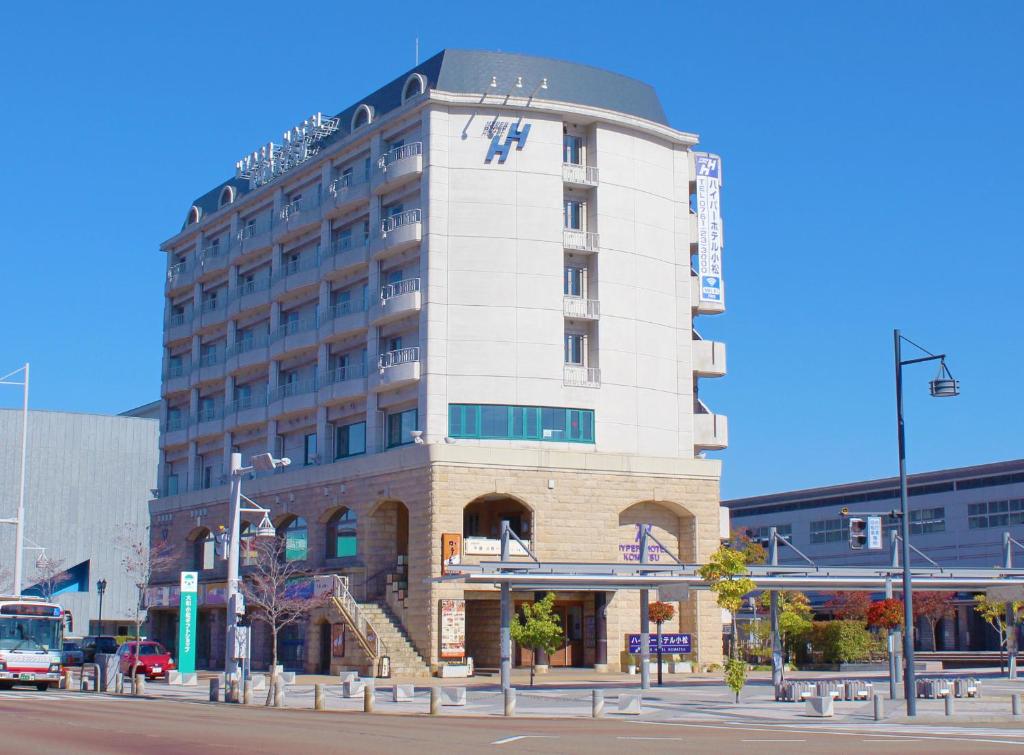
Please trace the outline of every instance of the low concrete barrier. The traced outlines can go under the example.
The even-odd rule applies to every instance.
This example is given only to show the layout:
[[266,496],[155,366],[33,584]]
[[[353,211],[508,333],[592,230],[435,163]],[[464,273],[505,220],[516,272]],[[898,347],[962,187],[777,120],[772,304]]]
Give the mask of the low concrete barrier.
[[411,684],[395,684],[392,689],[392,701],[396,703],[409,702],[413,702],[415,687]]
[[342,685],[342,694],[344,698],[354,698],[362,695],[366,685],[365,685],[363,681],[359,679],[348,681]]
[[618,695],[618,713],[626,715],[639,715],[641,712],[642,700],[642,696],[638,694],[629,694],[623,693]]
[[604,717],[605,711],[604,691],[596,689],[592,691],[592,718],[600,718]]
[[879,721],[884,719],[884,699],[880,696],[874,696],[873,701],[873,708],[874,720]]
[[806,699],[805,715],[815,717],[832,717],[834,714],[834,698],[829,694],[828,696],[811,696]]
[[964,677],[955,679],[943,678],[925,678],[916,680],[916,696],[920,698],[933,699],[950,696],[964,698],[981,698],[981,681],[973,677]]
[[1011,695],[1011,707],[1012,715],[1017,716],[1021,716],[1022,714],[1021,697],[1021,693],[1015,693]]
[[359,678],[359,673],[356,671],[344,671],[339,673],[339,682],[343,684],[349,681],[353,681]]
[[218,677],[214,677],[209,680],[209,702],[219,702],[220,696],[220,680]]
[[504,715],[508,717],[514,716],[516,711],[516,691],[514,688],[504,689]]
[[467,691],[466,687],[442,687],[441,690],[442,705],[447,706],[465,706],[467,699]]

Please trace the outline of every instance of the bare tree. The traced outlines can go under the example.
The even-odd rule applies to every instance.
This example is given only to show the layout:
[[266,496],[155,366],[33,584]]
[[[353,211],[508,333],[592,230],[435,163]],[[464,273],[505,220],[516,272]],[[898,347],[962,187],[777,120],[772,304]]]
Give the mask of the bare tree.
[[[137,600],[134,604],[133,620],[135,642],[139,642],[141,635],[141,627],[147,616],[146,594],[155,574],[168,571],[173,567],[175,556],[173,548],[165,541],[150,542],[148,527],[141,531],[129,529],[119,538],[117,543],[122,553],[121,565],[126,575],[137,589]],[[131,673],[133,689],[135,689],[135,680],[138,664],[132,666]]]
[[267,705],[271,700],[273,685],[277,680],[278,652],[278,637],[283,629],[304,619],[311,610],[323,604],[325,598],[317,595],[315,589],[305,589],[311,579],[310,574],[293,561],[285,559],[285,539],[280,536],[270,539],[257,539],[253,548],[256,557],[240,586],[253,619],[262,622],[270,629],[272,645],[272,683],[268,692]]
[[37,585],[40,591],[40,595],[47,601],[51,601],[61,579],[66,573],[64,567],[66,560],[54,558],[42,554],[35,562]]

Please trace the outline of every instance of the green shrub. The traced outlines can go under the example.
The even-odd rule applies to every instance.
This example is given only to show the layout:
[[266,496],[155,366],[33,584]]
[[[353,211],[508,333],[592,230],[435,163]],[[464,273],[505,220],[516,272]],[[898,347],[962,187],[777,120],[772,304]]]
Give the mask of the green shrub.
[[815,622],[810,634],[813,647],[822,654],[822,659],[827,663],[844,663],[865,661],[871,658],[875,649],[876,641],[873,635],[868,631],[864,622],[852,620],[842,620],[838,621]]
[[726,661],[725,668],[725,680],[727,685],[735,694],[735,702],[739,702],[740,693],[745,685],[747,676],[747,667],[745,662],[736,658],[730,658]]

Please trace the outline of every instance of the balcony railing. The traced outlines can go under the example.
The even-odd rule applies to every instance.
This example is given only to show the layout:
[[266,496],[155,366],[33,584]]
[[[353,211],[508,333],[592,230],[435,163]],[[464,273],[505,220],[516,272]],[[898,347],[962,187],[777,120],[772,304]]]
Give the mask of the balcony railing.
[[289,260],[283,263],[273,276],[273,281],[277,282],[291,275],[317,267],[319,263],[319,247],[304,252],[295,260]]
[[590,166],[573,163],[563,163],[563,182],[588,186],[597,186],[599,181],[599,169],[595,166]]
[[600,305],[599,300],[566,295],[564,298],[563,303],[564,316],[572,318],[583,319],[598,319],[600,314]]
[[198,367],[201,368],[213,366],[220,363],[220,348],[215,348],[203,354],[202,354],[198,362]]
[[250,224],[247,224],[240,228],[237,234],[238,241],[245,241],[270,231],[272,226],[271,217],[265,217]]
[[601,381],[599,368],[567,364],[564,366],[563,385],[571,387],[600,387]]
[[392,298],[403,294],[414,293],[420,290],[420,278],[411,278],[388,284],[382,287],[380,296],[382,303]]
[[203,408],[198,410],[195,416],[195,423],[199,423],[217,420],[222,418],[223,414],[223,406],[215,406]]
[[367,372],[366,365],[361,363],[341,367],[322,373],[321,373],[318,387],[323,387],[328,385],[366,377]]
[[234,298],[240,298],[255,293],[267,290],[270,286],[270,279],[269,275],[264,275],[254,280],[241,282],[235,288],[233,294]]
[[390,351],[380,354],[378,360],[378,369],[382,370],[387,368],[409,363],[418,362],[420,358],[420,347],[408,347],[402,349]]
[[267,332],[255,334],[249,334],[229,346],[225,350],[225,356],[229,357],[267,346],[269,341],[269,336]]
[[167,280],[173,283],[178,278],[182,276],[189,271],[190,267],[189,266],[188,261],[182,261],[169,266],[167,272]]
[[342,302],[332,305],[327,309],[324,321],[332,320],[341,317],[357,312],[365,311],[366,307],[361,298]]
[[231,414],[250,409],[263,407],[267,405],[267,391],[263,389],[247,396],[237,398],[225,406],[225,414]]
[[591,232],[575,229],[565,228],[563,231],[563,244],[565,248],[596,252],[599,248],[599,238],[597,232]]
[[300,198],[288,203],[284,205],[280,211],[280,218],[286,222],[302,213],[319,207],[322,202],[318,191],[317,193],[309,195],[305,195]]
[[184,325],[187,322],[191,320],[191,314],[181,313],[171,313],[167,319],[167,328],[173,328]]
[[226,303],[226,297],[210,297],[202,301],[200,308],[201,315],[213,311],[220,309],[223,309]]
[[215,244],[202,249],[199,257],[201,265],[205,266],[209,263],[211,264],[223,260],[228,254],[228,244]]
[[166,379],[181,377],[187,372],[186,365],[183,359],[169,364],[164,375]]
[[177,415],[169,415],[166,422],[165,429],[167,432],[182,430],[187,426],[184,415],[179,414]]
[[385,236],[391,232],[402,226],[421,222],[421,209],[411,209],[385,218],[381,223],[381,234]]
[[315,377],[307,379],[290,381],[276,387],[270,393],[270,401],[277,401],[289,397],[314,392],[317,388],[317,381]]
[[310,315],[282,323],[274,332],[271,339],[273,341],[303,332],[318,328],[319,320],[318,315],[315,313]]
[[336,239],[328,248],[326,254],[321,254],[321,258],[326,258],[343,254],[358,248],[368,246],[369,240],[368,234],[361,234],[358,236],[347,236]]
[[378,158],[377,165],[379,169],[386,171],[388,166],[397,161],[422,154],[422,142],[414,142],[390,149]]

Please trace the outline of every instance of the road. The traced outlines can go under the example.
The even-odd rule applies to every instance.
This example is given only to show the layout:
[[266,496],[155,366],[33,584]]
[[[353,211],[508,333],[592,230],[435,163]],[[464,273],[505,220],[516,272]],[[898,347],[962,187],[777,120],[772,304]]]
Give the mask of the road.
[[622,753],[629,750],[656,753],[704,752],[725,753],[863,752],[880,753],[994,751],[1024,748],[1024,729],[1011,727],[969,729],[960,727],[881,725],[849,725],[827,722],[783,724],[744,723],[642,722],[619,719],[505,719],[500,717],[404,716],[249,707],[155,699],[138,699],[56,692],[38,693],[18,690],[0,694],[0,720],[4,720],[0,751],[85,755],[115,753],[280,753],[289,752],[402,754],[505,752],[534,753]]

